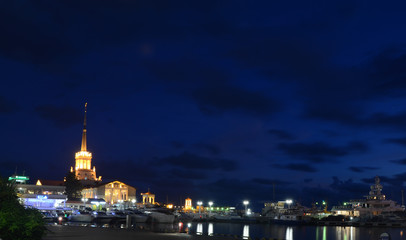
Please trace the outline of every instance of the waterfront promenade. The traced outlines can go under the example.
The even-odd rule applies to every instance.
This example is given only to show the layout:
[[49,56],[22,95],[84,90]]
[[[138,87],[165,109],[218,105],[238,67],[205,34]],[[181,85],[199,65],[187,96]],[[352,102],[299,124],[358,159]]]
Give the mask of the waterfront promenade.
[[53,226],[47,226],[48,231],[47,235],[42,240],[112,240],[116,239],[123,240],[132,240],[136,239],[151,240],[181,240],[185,239],[190,240],[206,240],[210,239],[213,240],[220,239],[222,240],[235,239],[230,237],[217,237],[201,236],[191,235],[184,233],[157,233],[146,231],[137,231],[124,229],[104,228],[81,227],[79,226],[68,226],[57,225]]

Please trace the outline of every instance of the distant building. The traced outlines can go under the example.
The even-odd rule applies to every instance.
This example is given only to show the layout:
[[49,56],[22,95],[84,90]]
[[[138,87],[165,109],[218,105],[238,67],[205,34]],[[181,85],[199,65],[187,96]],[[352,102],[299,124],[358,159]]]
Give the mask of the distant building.
[[185,205],[184,210],[188,211],[191,210],[192,210],[192,199],[188,198],[186,199],[185,200]]
[[155,204],[155,194],[151,193],[149,189],[148,188],[148,192],[146,193],[141,193],[142,198],[143,200],[143,204]]
[[16,187],[17,195],[25,206],[33,207],[39,209],[54,209],[58,207],[64,207],[67,197],[65,194],[65,187],[63,181],[43,180],[38,180],[36,185],[32,184],[17,184]]
[[100,199],[104,199],[106,203],[111,204],[115,204],[119,203],[130,202],[134,203],[136,199],[136,188],[119,181],[113,181],[106,183],[97,185],[85,188],[82,191],[82,197],[86,199],[93,199],[91,198]]
[[82,183],[84,186],[96,184],[96,183],[101,181],[101,177],[100,175],[97,179],[96,174],[96,170],[94,165],[92,169],[91,167],[92,153],[88,151],[87,150],[87,136],[86,121],[87,107],[87,103],[85,104],[84,125],[82,135],[81,151],[77,152],[75,155],[75,168],[71,167],[71,172],[75,172],[75,175]]

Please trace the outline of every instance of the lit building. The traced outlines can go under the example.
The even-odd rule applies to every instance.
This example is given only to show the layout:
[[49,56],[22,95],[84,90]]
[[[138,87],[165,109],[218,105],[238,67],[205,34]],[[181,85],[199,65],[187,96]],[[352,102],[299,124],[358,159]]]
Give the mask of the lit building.
[[143,204],[155,204],[155,194],[150,193],[149,188],[147,193],[141,193],[141,195],[143,200]]
[[76,177],[85,185],[91,185],[101,181],[101,177],[100,175],[97,179],[96,175],[96,171],[95,167],[91,168],[92,153],[88,151],[87,150],[87,135],[86,137],[87,132],[86,125],[87,103],[85,105],[84,122],[84,126],[82,134],[82,136],[81,151],[77,152],[75,155],[75,168],[71,167],[71,172],[75,172]]
[[65,187],[63,181],[42,180],[38,180],[36,185],[32,184],[17,184],[16,187],[17,195],[22,203],[26,206],[33,207],[39,209],[54,209],[58,207],[64,207],[67,197],[64,192],[65,192]]
[[114,204],[131,201],[132,202],[136,200],[136,190],[135,188],[124,183],[119,181],[114,181],[82,189],[82,197],[86,199],[104,199],[106,203],[110,204]]
[[192,199],[188,198],[186,199],[185,200],[185,206],[184,210],[189,211],[187,210],[192,210]]

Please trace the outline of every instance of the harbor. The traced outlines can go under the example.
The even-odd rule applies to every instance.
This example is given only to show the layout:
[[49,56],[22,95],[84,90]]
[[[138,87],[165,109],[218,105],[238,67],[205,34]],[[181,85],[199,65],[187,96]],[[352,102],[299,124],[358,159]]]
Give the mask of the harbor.
[[186,200],[187,205],[180,209],[174,209],[170,206],[162,206],[147,204],[135,206],[124,209],[117,209],[106,211],[91,211],[91,208],[81,205],[82,210],[54,210],[42,211],[44,218],[48,223],[47,227],[49,231],[45,239],[55,239],[65,236],[69,239],[79,239],[76,234],[82,238],[104,236],[99,239],[109,239],[109,233],[124,239],[130,239],[141,235],[143,239],[250,239],[283,239],[287,240],[300,239],[338,239],[368,239],[379,239],[380,234],[387,233],[394,239],[403,239],[406,223],[404,207],[386,198],[382,191],[379,177],[375,177],[375,182],[370,188],[369,196],[362,200],[352,200],[342,206],[333,206],[329,211],[326,204],[321,204],[321,208],[307,208],[291,200],[265,203],[261,213],[252,212],[247,208],[238,210],[233,207],[216,209],[211,206],[202,209],[200,201],[196,207],[192,206],[191,198]]
[[153,229],[131,229],[119,228],[97,227],[90,225],[77,226],[73,225],[53,225],[47,226],[48,232],[43,240],[63,239],[68,240],[79,239],[97,239],[104,240],[117,238],[125,240],[130,239],[143,239],[148,240],[163,239],[196,239],[204,240],[208,239],[217,240],[245,239],[276,240],[338,240],[346,239],[348,240],[367,239],[378,239],[384,233],[390,234],[392,240],[400,240],[405,239],[404,235],[406,230],[403,228],[381,228],[322,226],[291,226],[275,224],[251,224],[229,223],[192,223],[187,231],[175,232],[173,225],[158,225]]

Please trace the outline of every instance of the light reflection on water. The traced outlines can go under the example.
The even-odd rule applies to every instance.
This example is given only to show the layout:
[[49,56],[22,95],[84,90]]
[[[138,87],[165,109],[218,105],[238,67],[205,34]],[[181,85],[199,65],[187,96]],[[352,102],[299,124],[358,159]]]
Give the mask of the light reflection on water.
[[[391,240],[406,240],[406,236],[404,233],[405,228],[369,228],[365,227],[317,226],[292,226],[272,224],[250,224],[228,223],[194,223],[185,222],[184,224],[190,229],[189,233],[199,235],[213,236],[217,234],[227,234],[236,235],[243,239],[256,238],[270,238],[292,240],[360,240],[379,239],[380,234],[387,231],[391,236]],[[146,230],[160,232],[178,232],[179,230],[178,224],[136,224],[133,228],[133,230]],[[105,227],[120,228],[123,226],[102,224],[96,226],[90,223],[64,223],[64,225],[68,225],[90,227]]]
[[243,238],[244,239],[248,239],[249,237],[249,225],[244,225],[243,232],[243,236],[242,234]]
[[293,231],[292,227],[287,227],[286,230],[286,234],[285,239],[288,240],[293,240]]
[[379,239],[380,234],[387,231],[391,236],[393,240],[406,240],[406,236],[403,235],[404,228],[368,228],[364,227],[318,226],[292,226],[272,224],[250,224],[228,223],[192,223],[191,230],[191,234],[208,235],[224,234],[239,235],[242,239],[257,238],[270,238],[292,240],[360,240]]
[[203,224],[201,223],[197,223],[196,234],[199,235],[203,235]]
[[209,223],[208,226],[208,234],[209,236],[213,236],[213,223]]

